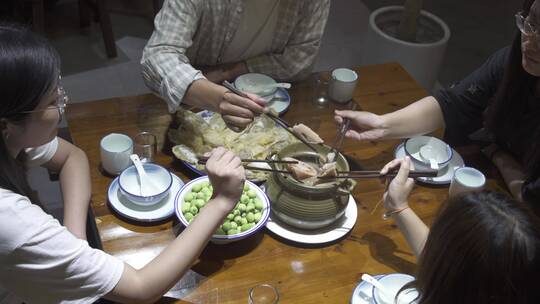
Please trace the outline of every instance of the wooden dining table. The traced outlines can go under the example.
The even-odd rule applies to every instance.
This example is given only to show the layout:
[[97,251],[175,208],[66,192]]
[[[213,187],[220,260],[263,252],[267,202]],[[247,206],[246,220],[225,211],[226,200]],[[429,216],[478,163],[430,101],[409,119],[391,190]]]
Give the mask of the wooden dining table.
[[[271,284],[278,289],[281,303],[347,303],[362,274],[405,273],[415,275],[416,259],[393,220],[382,220],[384,209],[381,203],[385,186],[377,179],[359,180],[352,194],[356,202],[358,215],[354,228],[341,239],[325,244],[307,245],[289,241],[264,229],[252,237],[226,245],[208,244],[191,269],[176,286],[172,296],[181,299],[163,298],[160,303],[247,303],[249,288],[262,283]],[[132,221],[114,212],[108,203],[107,191],[113,177],[103,173],[100,164],[100,139],[110,133],[122,133],[132,137],[145,130],[157,136],[159,149],[155,162],[167,168],[186,182],[194,176],[171,153],[167,133],[172,119],[163,100],[151,94],[138,96],[114,98],[70,105],[67,111],[69,130],[75,144],[87,153],[90,162],[92,186],[92,207],[104,251],[121,259],[137,268],[141,268],[162,251],[183,230],[175,216],[157,223],[144,223]],[[428,95],[398,63],[390,63],[354,68],[360,77],[353,98],[361,110],[382,114],[402,108],[415,101]],[[315,74],[307,80],[294,84],[289,91],[292,101],[290,107],[282,118],[291,124],[303,123],[315,130],[326,142],[331,142],[336,135],[337,127],[334,121],[334,109],[349,106],[331,103],[322,105],[314,103],[315,78],[328,79],[329,72]],[[341,150],[355,167],[362,169],[378,169],[394,158],[394,151],[400,140],[358,142],[346,139]],[[417,184],[410,195],[409,205],[430,226],[440,206],[448,196],[448,185]],[[481,154],[475,145],[458,149],[467,164],[481,169],[488,176],[487,188],[505,191],[505,186],[496,170]],[[433,134],[442,137],[442,129]]]

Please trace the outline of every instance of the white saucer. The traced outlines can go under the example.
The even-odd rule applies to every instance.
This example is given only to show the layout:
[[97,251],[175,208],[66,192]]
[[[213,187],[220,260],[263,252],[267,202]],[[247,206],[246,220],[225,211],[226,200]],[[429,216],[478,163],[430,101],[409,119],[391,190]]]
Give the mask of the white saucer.
[[[464,162],[462,158],[457,151],[453,150],[452,157],[447,166],[439,171],[438,176],[434,177],[419,177],[415,180],[425,183],[439,185],[450,184],[455,170],[464,166]],[[405,151],[403,145],[405,144],[401,143],[396,147],[394,154],[396,158],[402,158],[406,156]]]
[[[361,280],[354,290],[350,301],[350,304],[369,304],[374,303],[373,299],[372,298],[372,285],[362,280]],[[374,278],[378,280],[385,275],[373,275]]]
[[138,221],[147,222],[152,222],[164,220],[174,214],[174,204],[175,196],[178,194],[184,183],[179,177],[171,173],[173,180],[169,195],[167,196],[161,201],[155,205],[147,207],[140,206],[133,203],[123,196],[119,190],[118,177],[113,180],[110,185],[108,191],[108,200],[111,207],[118,213],[127,218]]
[[308,244],[321,244],[331,242],[340,238],[347,234],[355,225],[357,217],[357,207],[353,196],[349,196],[349,200],[343,217],[333,224],[327,227],[313,230],[302,230],[285,224],[279,221],[273,213],[271,213],[266,225],[267,229],[276,234],[288,240],[299,243]]

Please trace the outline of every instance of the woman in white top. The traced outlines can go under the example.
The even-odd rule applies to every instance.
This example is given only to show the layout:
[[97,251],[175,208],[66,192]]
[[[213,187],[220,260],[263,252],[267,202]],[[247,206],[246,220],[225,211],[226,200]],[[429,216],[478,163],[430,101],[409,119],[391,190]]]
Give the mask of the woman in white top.
[[[149,264],[138,270],[99,250],[92,249],[84,239],[86,215],[90,194],[90,187],[88,163],[83,151],[56,137],[58,123],[62,115],[66,99],[59,82],[59,61],[57,53],[46,41],[28,30],[14,25],[0,25],[0,255],[0,303],[91,303],[101,297],[124,303],[151,302],[160,297],[178,281],[204,247],[215,230],[229,212],[233,209],[241,194],[245,175],[239,159],[229,151],[218,149],[213,151],[206,165],[214,191],[213,198],[177,239]],[[33,198],[25,177],[24,163],[41,165],[59,172],[65,206],[65,227],[42,210],[38,201]]]

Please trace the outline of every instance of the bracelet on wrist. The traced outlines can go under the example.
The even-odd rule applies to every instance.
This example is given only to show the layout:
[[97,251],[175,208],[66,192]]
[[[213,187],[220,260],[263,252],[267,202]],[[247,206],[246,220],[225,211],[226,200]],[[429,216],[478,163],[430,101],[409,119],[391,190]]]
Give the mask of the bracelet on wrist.
[[407,209],[411,207],[408,206],[400,209],[392,210],[388,211],[383,214],[383,219],[386,220],[390,218],[392,216],[398,214]]

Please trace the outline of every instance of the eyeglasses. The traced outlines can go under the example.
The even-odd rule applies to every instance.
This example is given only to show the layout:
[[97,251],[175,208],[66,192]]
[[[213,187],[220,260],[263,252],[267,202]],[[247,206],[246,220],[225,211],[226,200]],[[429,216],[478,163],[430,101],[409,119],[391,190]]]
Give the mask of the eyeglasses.
[[539,36],[537,28],[530,23],[527,19],[524,12],[522,11],[518,12],[515,16],[516,20],[516,24],[521,33],[527,36],[536,38],[538,40]]
[[69,98],[66,93],[66,92],[61,84],[61,77],[59,77],[59,81],[57,87],[57,92],[58,96],[56,100],[56,104],[48,107],[44,109],[18,112],[22,114],[26,113],[30,113],[41,112],[46,111],[52,108],[57,108],[58,111],[60,116],[60,120],[62,118],[65,112],[65,106],[66,108],[68,101],[69,103]]

